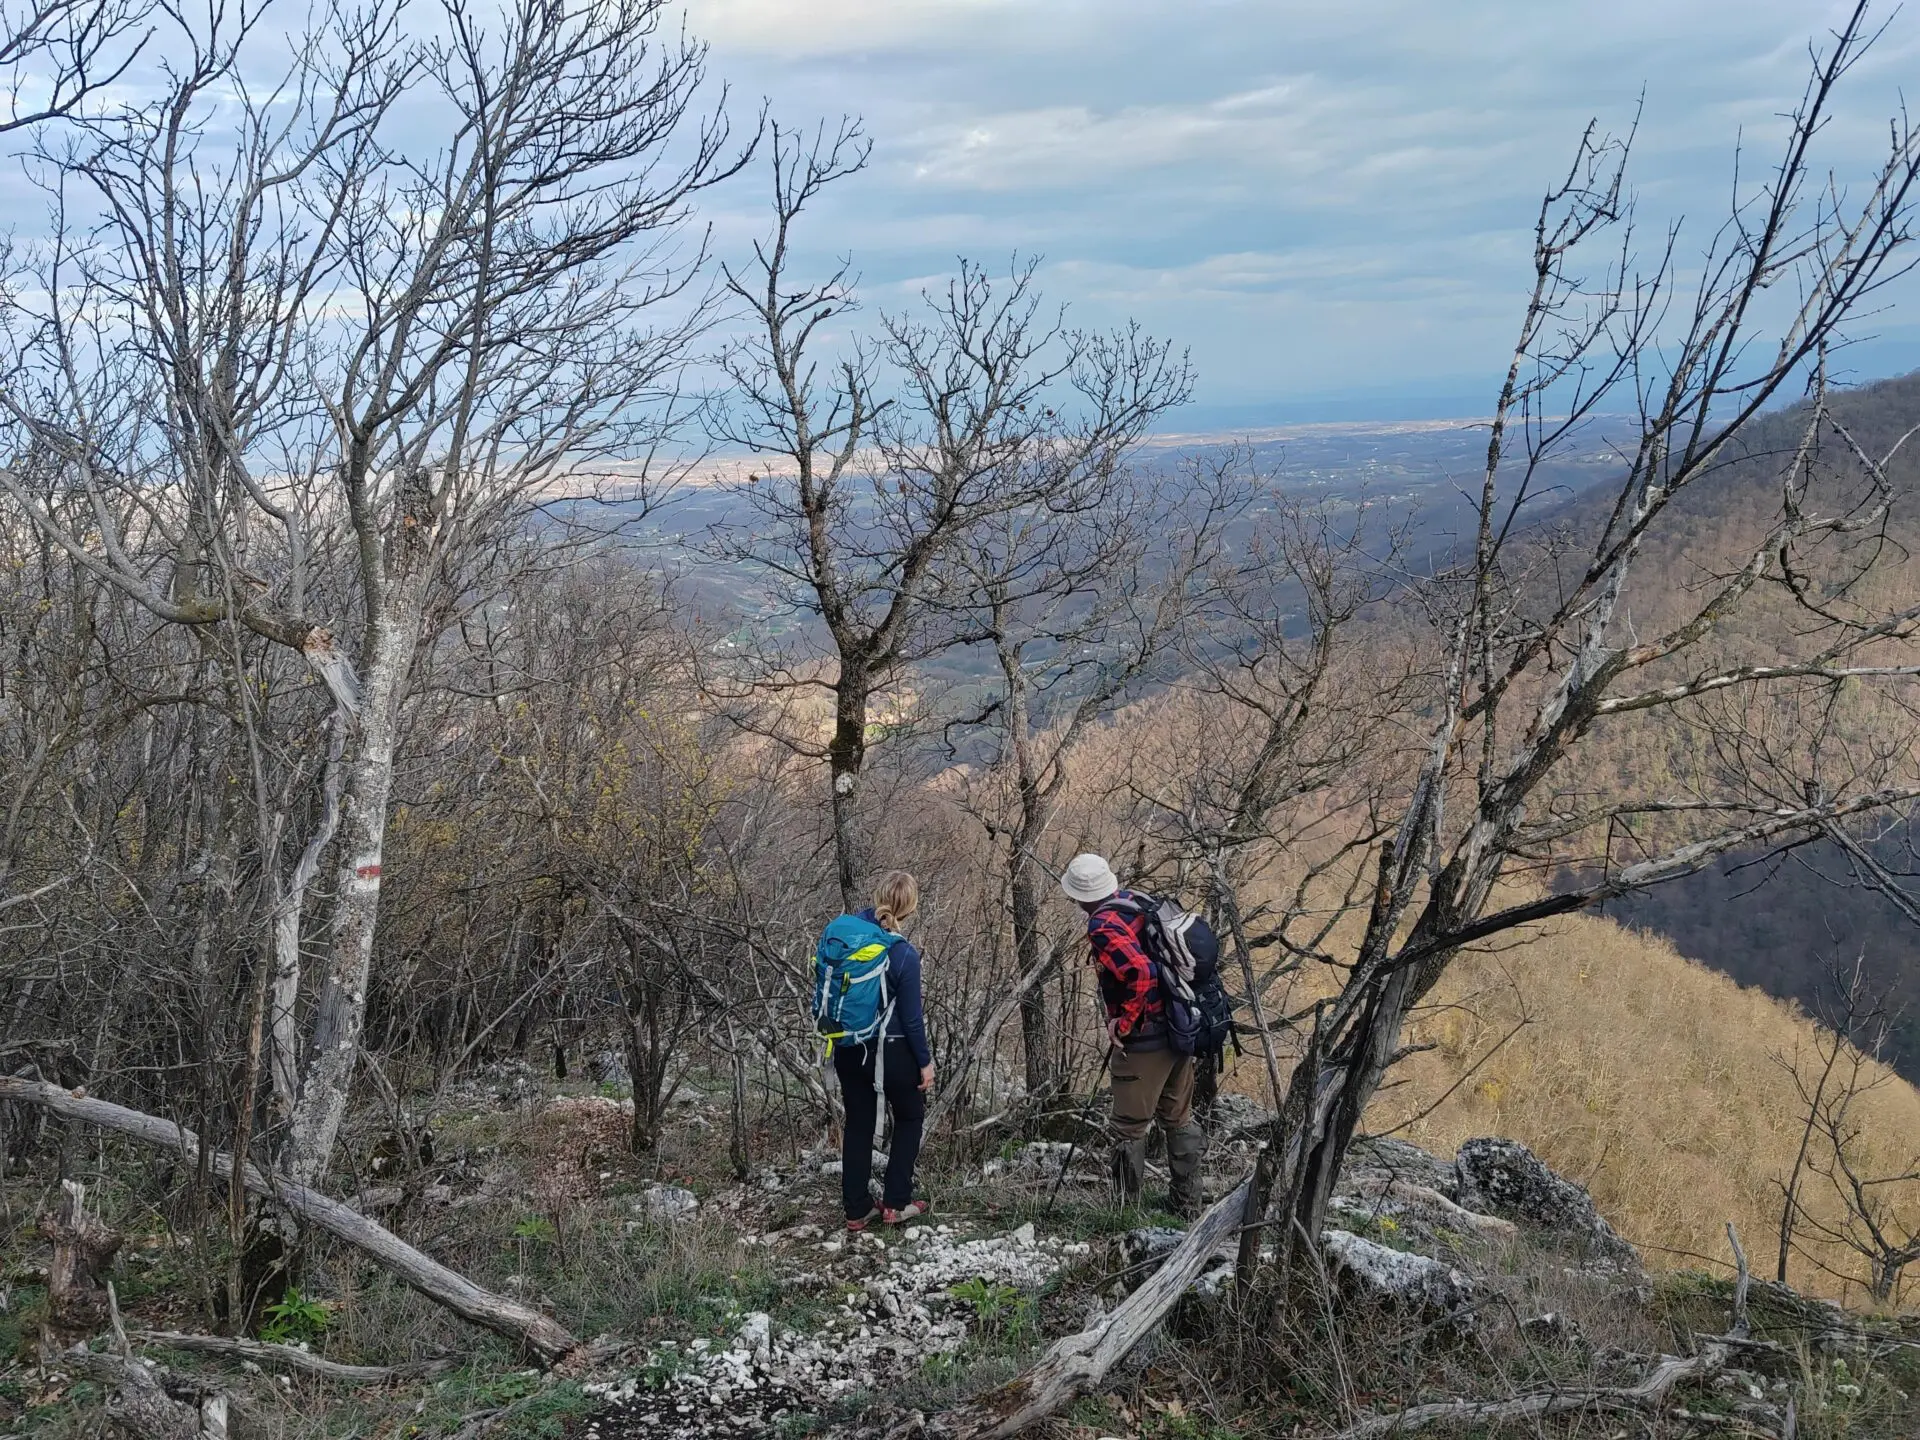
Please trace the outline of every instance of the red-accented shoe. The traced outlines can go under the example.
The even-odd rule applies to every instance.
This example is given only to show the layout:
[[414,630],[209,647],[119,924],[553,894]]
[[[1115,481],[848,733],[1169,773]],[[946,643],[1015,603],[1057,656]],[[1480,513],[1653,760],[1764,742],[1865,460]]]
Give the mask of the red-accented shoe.
[[875,1206],[866,1216],[856,1219],[848,1219],[845,1223],[845,1227],[848,1233],[859,1233],[868,1229],[875,1221],[883,1219],[889,1213]]
[[931,1210],[931,1201],[926,1199],[914,1199],[901,1208],[884,1207],[881,1212],[883,1221],[889,1225],[898,1225],[910,1223],[923,1217]]

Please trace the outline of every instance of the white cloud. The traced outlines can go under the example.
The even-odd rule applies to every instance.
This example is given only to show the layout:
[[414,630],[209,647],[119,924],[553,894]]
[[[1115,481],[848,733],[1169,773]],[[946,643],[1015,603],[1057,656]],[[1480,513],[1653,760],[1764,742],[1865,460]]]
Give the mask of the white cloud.
[[690,0],[687,9],[696,32],[731,52],[768,54],[786,58],[853,52],[919,51],[938,44],[966,43],[985,26],[997,25],[1039,7],[1035,0]]
[[[1684,212],[1698,242],[1724,209],[1735,143],[1743,139],[1749,173],[1769,162],[1806,71],[1806,46],[1850,9],[1850,0],[1080,0],[688,0],[691,26],[714,41],[714,69],[791,120],[863,114],[877,143],[871,171],[822,203],[805,238],[819,256],[852,252],[876,301],[896,305],[961,252],[997,264],[1010,252],[1045,255],[1048,290],[1087,322],[1135,316],[1196,349],[1205,393],[1253,394],[1477,375],[1501,365],[1515,296],[1526,280],[1527,234],[1541,190],[1563,168],[1588,117],[1623,127],[1647,97],[1633,174],[1649,229]],[[1906,15],[1854,75],[1824,153],[1842,177],[1864,177],[1884,142],[1884,120],[1920,53],[1920,15]],[[735,192],[723,236],[760,221],[756,196]]]

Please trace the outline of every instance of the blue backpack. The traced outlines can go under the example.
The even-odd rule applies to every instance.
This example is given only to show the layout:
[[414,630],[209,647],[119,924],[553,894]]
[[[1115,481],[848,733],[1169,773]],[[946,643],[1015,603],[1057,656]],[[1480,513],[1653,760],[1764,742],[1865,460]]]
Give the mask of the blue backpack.
[[812,1009],[817,1028],[827,1042],[829,1055],[836,1043],[860,1044],[883,1032],[893,1009],[887,974],[889,949],[903,937],[859,915],[845,914],[828,923],[816,948]]

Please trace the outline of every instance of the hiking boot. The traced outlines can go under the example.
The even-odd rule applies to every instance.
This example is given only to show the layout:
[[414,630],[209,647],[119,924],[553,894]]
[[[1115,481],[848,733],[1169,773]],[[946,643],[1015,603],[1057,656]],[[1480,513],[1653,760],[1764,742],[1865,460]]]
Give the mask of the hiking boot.
[[901,1208],[884,1207],[880,1213],[885,1223],[889,1225],[899,1225],[913,1222],[924,1216],[930,1211],[931,1201],[926,1199],[914,1199]]
[[1194,1221],[1202,1214],[1206,1207],[1204,1195],[1184,1196],[1178,1193],[1170,1193],[1167,1205],[1167,1212],[1175,1218],[1186,1223]]
[[1143,1138],[1114,1145],[1111,1158],[1111,1173],[1114,1192],[1120,1204],[1127,1206],[1137,1205],[1140,1201],[1145,1165],[1146,1140]]
[[844,1223],[847,1233],[857,1233],[865,1231],[875,1222],[883,1218],[884,1211],[877,1207],[873,1207],[863,1218],[850,1218]]
[[1193,1219],[1205,1208],[1202,1186],[1202,1165],[1205,1149],[1205,1134],[1190,1118],[1185,1125],[1169,1134],[1167,1138],[1168,1161],[1171,1178],[1169,1210],[1182,1219]]

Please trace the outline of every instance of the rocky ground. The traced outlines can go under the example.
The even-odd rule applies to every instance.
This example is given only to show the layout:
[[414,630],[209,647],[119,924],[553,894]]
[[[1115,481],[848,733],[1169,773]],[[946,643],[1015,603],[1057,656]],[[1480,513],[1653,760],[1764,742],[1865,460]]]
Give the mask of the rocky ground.
[[747,1314],[730,1342],[663,1340],[636,1370],[621,1379],[591,1382],[587,1391],[605,1400],[607,1408],[586,1427],[593,1440],[625,1435],[660,1437],[765,1434],[791,1417],[822,1415],[865,1393],[881,1392],[918,1374],[932,1357],[955,1354],[996,1306],[1011,1306],[1015,1292],[1033,1294],[1067,1264],[1089,1257],[1089,1242],[1039,1236],[1028,1222],[1006,1234],[966,1237],[947,1224],[914,1225],[892,1234],[864,1233],[848,1239],[811,1224],[749,1238],[783,1256],[782,1280],[790,1295],[814,1296],[819,1303],[804,1329],[777,1323],[765,1311]]
[[[1071,1222],[1028,1219],[996,1229],[981,1216],[1028,1197],[1034,1214],[1065,1165],[1070,1199],[1099,1194],[1099,1158],[1058,1141],[1009,1146],[954,1184],[945,1213],[916,1226],[846,1236],[830,1211],[838,1158],[820,1151],[700,1202],[687,1190],[653,1186],[635,1203],[655,1217],[691,1218],[702,1203],[738,1221],[742,1243],[758,1250],[778,1274],[785,1318],[757,1310],[741,1315],[729,1339],[671,1335],[624,1359],[623,1372],[587,1383],[599,1407],[584,1423],[587,1440],[797,1434],[912,1387],[945,1357],[957,1357],[1049,1289],[1067,1300],[1054,1328],[1073,1328],[1143,1277],[1184,1232],[1170,1225],[1142,1225],[1093,1239],[1075,1235]],[[1645,1286],[1639,1258],[1596,1211],[1583,1190],[1559,1177],[1514,1141],[1473,1142],[1451,1161],[1390,1140],[1366,1143],[1356,1152],[1333,1208],[1339,1223],[1323,1235],[1323,1261],[1340,1286],[1467,1332],[1494,1289],[1506,1293],[1504,1257],[1527,1235],[1551,1238],[1570,1276],[1604,1287]],[[1211,1166],[1215,1193],[1233,1184],[1249,1156],[1258,1109],[1236,1097],[1217,1118]],[[815,1192],[825,1216],[778,1228],[759,1229],[771,1198]],[[1202,1299],[1219,1294],[1232,1274],[1231,1256],[1222,1253],[1194,1286]],[[1545,1334],[1571,1322],[1545,1310],[1521,1318]]]
[[[818,1136],[758,1130],[744,1180],[729,1157],[725,1095],[683,1086],[654,1150],[635,1155],[616,1076],[597,1093],[565,1093],[524,1067],[506,1063],[450,1086],[431,1115],[403,1116],[404,1145],[373,1146],[356,1203],[450,1264],[563,1318],[577,1334],[602,1336],[592,1374],[544,1375],[338,1251],[317,1254],[301,1282],[319,1309],[314,1350],[350,1363],[426,1362],[434,1376],[345,1398],[304,1377],[224,1378],[265,1425],[235,1431],[310,1440],[353,1434],[559,1440],[682,1440],[820,1434],[857,1415],[937,1411],[1018,1372],[1054,1339],[1083,1328],[1145,1277],[1185,1235],[1168,1217],[1108,1205],[1101,1155],[1076,1144],[972,1133],[969,1151],[943,1142],[927,1168],[936,1211],[920,1224],[848,1236],[839,1223],[839,1156]],[[1239,1419],[1207,1429],[1185,1409],[1197,1385],[1215,1412],[1255,1417],[1252,1434],[1319,1434],[1435,1396],[1638,1385],[1665,1355],[1693,1355],[1730,1322],[1724,1282],[1650,1275],[1584,1192],[1514,1141],[1489,1137],[1442,1158],[1389,1138],[1356,1144],[1321,1237],[1314,1271],[1335,1287],[1297,1333],[1262,1337],[1252,1376],[1231,1373],[1248,1353],[1217,1328],[1234,1256],[1211,1256],[1178,1316],[1102,1397],[1051,1427],[1047,1440],[1219,1440],[1246,1432]],[[1858,1316],[1756,1285],[1755,1298],[1786,1317],[1771,1336],[1702,1372],[1674,1409],[1740,1434],[1782,1436],[1794,1396],[1801,1440],[1920,1435],[1901,1418],[1920,1381],[1887,1359],[1920,1353],[1920,1331],[1861,1341]],[[131,1240],[122,1293],[137,1328],[198,1329],[181,1256],[192,1253],[157,1230]],[[1226,1096],[1211,1120],[1208,1190],[1225,1194],[1250,1166],[1266,1115],[1244,1097]],[[0,1436],[11,1384],[34,1416],[59,1416],[74,1388],[53,1372],[0,1369]],[[1314,1351],[1320,1314],[1342,1350]],[[93,1434],[75,1422],[60,1440]]]

